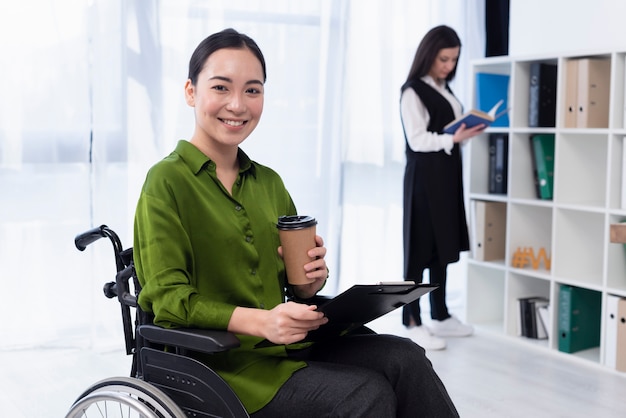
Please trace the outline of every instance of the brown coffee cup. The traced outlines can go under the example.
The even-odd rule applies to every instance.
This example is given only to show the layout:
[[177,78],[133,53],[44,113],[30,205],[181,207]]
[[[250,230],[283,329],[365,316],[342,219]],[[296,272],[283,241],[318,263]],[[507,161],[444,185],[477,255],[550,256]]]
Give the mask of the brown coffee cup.
[[282,248],[288,284],[299,285],[311,283],[315,280],[307,278],[304,266],[315,259],[308,256],[307,252],[316,246],[315,238],[317,221],[312,216],[296,216],[282,216],[278,218],[277,227],[279,231],[279,236]]

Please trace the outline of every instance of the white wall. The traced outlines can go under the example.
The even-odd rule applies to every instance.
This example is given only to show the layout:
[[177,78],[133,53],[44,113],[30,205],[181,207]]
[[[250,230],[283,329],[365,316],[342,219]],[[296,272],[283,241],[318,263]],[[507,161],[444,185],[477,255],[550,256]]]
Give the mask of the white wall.
[[516,57],[527,55],[547,55],[552,54],[618,50],[626,50],[626,0],[510,0],[510,22],[509,55]]

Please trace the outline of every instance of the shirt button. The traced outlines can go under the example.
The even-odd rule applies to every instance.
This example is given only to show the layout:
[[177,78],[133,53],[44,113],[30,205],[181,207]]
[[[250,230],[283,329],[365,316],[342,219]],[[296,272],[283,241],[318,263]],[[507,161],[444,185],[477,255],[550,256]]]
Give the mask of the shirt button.
[[256,275],[256,270],[251,270],[251,274],[254,275]]
[[235,205],[235,210],[238,211],[239,211],[243,208],[239,205],[237,205],[236,207]]
[[264,303],[260,303],[260,305],[259,305],[261,309],[264,309],[265,308],[265,304]]
[[252,238],[250,236],[246,236],[246,242],[249,242],[247,243],[251,242]]

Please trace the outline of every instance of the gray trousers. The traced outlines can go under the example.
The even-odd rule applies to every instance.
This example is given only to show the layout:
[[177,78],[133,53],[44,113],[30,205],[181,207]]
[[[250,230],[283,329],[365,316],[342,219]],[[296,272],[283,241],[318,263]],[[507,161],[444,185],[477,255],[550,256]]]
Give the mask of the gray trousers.
[[253,414],[252,418],[303,417],[348,417],[352,418],[361,417],[386,418],[401,417],[431,417],[435,418],[458,417],[458,413],[443,384],[434,370],[423,349],[410,340],[396,336],[371,334],[346,336],[330,341],[316,344],[309,348],[291,352],[291,356],[307,361],[308,366],[296,372],[280,389],[272,401],[259,411]]

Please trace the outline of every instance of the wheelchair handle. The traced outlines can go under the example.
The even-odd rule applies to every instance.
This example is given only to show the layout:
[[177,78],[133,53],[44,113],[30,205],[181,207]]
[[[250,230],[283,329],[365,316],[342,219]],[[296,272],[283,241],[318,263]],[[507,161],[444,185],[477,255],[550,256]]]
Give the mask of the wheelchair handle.
[[103,292],[104,294],[107,298],[111,299],[118,296],[117,290],[117,286],[116,282],[107,282],[103,287]]
[[77,249],[81,251],[85,250],[87,246],[99,239],[107,236],[105,231],[109,228],[105,225],[101,225],[101,226],[84,232],[76,236],[74,241]]

